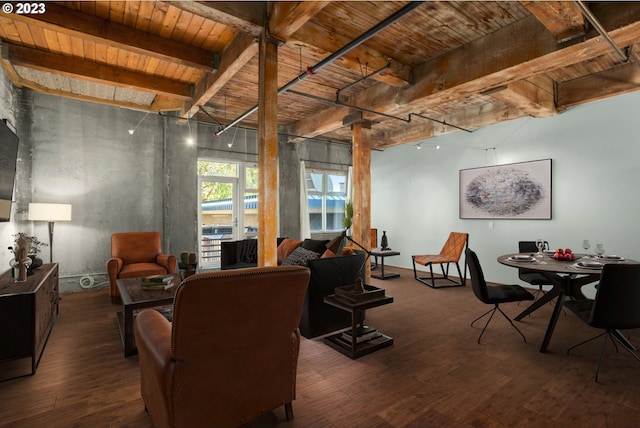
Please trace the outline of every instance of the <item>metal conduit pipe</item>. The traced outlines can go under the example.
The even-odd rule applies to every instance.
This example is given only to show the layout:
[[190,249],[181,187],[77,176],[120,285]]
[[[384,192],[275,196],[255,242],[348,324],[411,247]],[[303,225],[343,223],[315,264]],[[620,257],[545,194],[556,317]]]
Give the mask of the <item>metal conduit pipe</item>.
[[[278,94],[284,93],[301,81],[316,73],[342,56],[355,48],[397,21],[404,16],[425,2],[423,1],[411,1],[405,6],[361,35],[321,61],[313,67],[308,67],[307,71],[302,73],[278,90]],[[260,107],[257,105],[248,110],[219,131],[212,135],[218,136],[237,124],[253,113]]]
[[629,57],[618,47],[610,36],[602,26],[591,12],[581,0],[574,0],[574,2],[579,8],[585,17],[594,27],[601,36],[611,45],[614,50],[621,58],[624,62],[628,61]]

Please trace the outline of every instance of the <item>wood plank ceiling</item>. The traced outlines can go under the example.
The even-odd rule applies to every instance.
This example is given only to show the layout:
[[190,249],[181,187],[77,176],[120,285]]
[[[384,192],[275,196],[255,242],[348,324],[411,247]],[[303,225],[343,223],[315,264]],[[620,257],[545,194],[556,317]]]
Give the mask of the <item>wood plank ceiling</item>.
[[24,10],[24,4],[10,3],[14,10],[0,12],[1,63],[15,86],[77,99],[191,118],[212,123],[212,132],[219,133],[232,129],[228,124],[257,127],[258,83],[258,40],[267,21],[269,35],[278,41],[278,88],[284,88],[278,98],[278,126],[295,141],[313,137],[348,143],[351,139],[351,127],[342,124],[346,117],[371,120],[373,149],[415,142],[445,133],[471,131],[487,125],[524,116],[543,117],[555,115],[575,105],[640,89],[640,2],[507,1],[405,2],[396,1],[214,2],[163,1],[71,1],[41,3],[41,10]]

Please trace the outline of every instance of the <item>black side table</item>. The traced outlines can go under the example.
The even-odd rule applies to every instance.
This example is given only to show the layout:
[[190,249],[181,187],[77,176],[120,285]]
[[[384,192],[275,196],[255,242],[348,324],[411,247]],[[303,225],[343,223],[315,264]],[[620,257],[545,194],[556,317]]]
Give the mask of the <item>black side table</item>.
[[356,359],[360,357],[393,344],[393,338],[378,332],[375,328],[364,325],[365,315],[365,310],[388,304],[393,302],[393,297],[385,295],[381,297],[359,302],[353,302],[335,294],[324,296],[324,302],[330,305],[334,306],[351,313],[352,317],[352,325],[351,329],[347,330],[325,337],[324,342],[334,349],[346,355],[352,359]]
[[400,273],[390,272],[385,273],[385,269],[384,262],[385,257],[400,255],[400,252],[389,250],[383,250],[375,249],[370,252],[371,256],[380,257],[381,261],[380,263],[381,269],[380,274],[375,273],[371,272],[371,277],[378,279],[385,280],[387,279],[399,277]]

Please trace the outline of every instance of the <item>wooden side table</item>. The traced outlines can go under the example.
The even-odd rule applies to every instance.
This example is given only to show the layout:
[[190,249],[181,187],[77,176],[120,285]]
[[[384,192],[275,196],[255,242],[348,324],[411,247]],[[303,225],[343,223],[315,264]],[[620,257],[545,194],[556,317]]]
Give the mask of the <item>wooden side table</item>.
[[389,250],[385,250],[375,249],[370,252],[371,256],[380,257],[381,260],[380,265],[381,269],[380,274],[375,273],[371,272],[371,277],[378,279],[384,280],[398,277],[401,275],[399,273],[391,272],[386,272],[385,274],[385,270],[384,261],[385,257],[400,255],[400,252]]
[[381,297],[359,302],[353,302],[335,294],[324,296],[324,302],[330,305],[334,306],[351,313],[352,317],[352,325],[351,329],[347,330],[325,337],[324,342],[334,349],[346,355],[352,359],[356,359],[360,357],[389,346],[393,344],[393,338],[383,334],[373,327],[364,325],[365,315],[365,310],[388,304],[393,302],[393,297],[385,295]]

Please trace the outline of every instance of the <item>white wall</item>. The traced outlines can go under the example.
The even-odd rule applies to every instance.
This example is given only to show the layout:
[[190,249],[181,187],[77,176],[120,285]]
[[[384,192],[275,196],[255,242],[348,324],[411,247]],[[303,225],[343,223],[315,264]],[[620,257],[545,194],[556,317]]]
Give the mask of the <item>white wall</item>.
[[[460,131],[423,141],[420,151],[413,145],[403,145],[372,154],[372,227],[387,231],[389,246],[403,254],[386,260],[389,265],[412,268],[411,254],[437,254],[451,230],[470,233],[470,247],[478,253],[487,281],[517,282],[517,270],[497,264],[496,259],[501,254],[517,252],[517,241],[545,238],[552,248],[567,247],[582,251],[582,239],[590,239],[593,247],[598,243],[604,243],[608,253],[640,260],[640,202],[638,186],[640,182],[640,140],[638,124],[640,120],[640,91],[577,107],[556,116],[543,119],[523,118],[491,126],[469,133]],[[460,169],[552,158],[552,220],[462,220],[458,213],[458,175]]]

